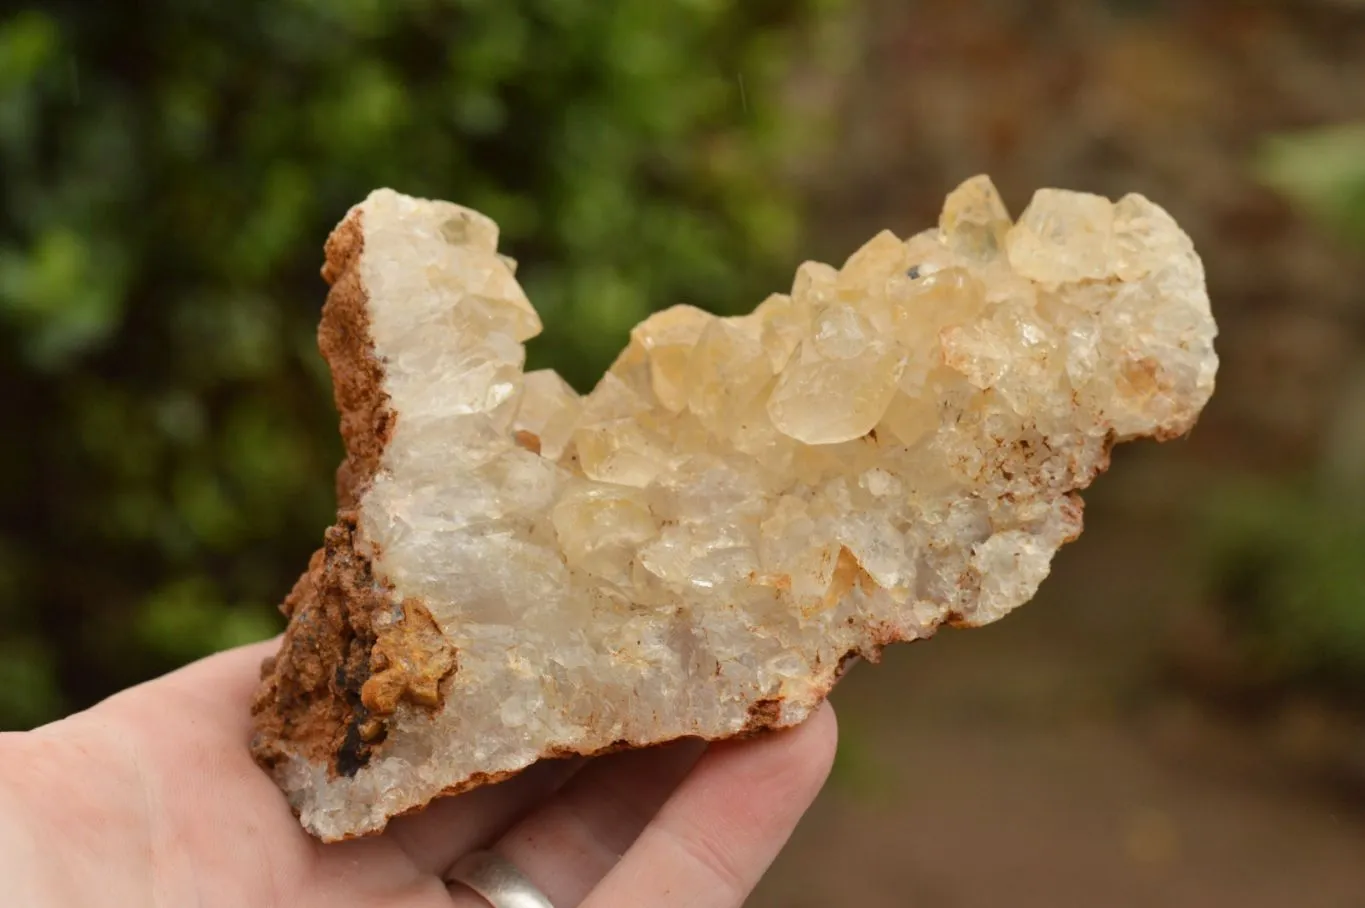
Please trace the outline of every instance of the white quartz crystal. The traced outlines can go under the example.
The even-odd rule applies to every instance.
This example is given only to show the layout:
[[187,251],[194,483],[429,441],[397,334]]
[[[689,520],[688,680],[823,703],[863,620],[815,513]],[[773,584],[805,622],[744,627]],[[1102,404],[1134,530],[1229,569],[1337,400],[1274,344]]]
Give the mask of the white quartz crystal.
[[374,350],[396,422],[377,473],[359,498],[359,546],[396,600],[420,599],[459,654],[437,712],[404,701],[369,761],[349,778],[298,755],[277,770],[306,828],[326,840],[365,833],[475,776],[516,772],[548,754],[585,753],[694,735],[717,739],[757,727],[798,723],[826,696],[849,654],[875,655],[885,643],[929,637],[943,623],[974,625],[995,621],[1034,595],[1058,547],[1081,532],[1080,490],[1107,466],[1111,443],[1140,436],[1173,437],[1189,430],[1215,386],[1215,332],[1201,264],[1190,241],[1165,211],[1138,195],[1113,203],[1093,195],[1042,189],[1014,225],[989,180],[978,176],[950,194],[939,226],[904,240],[882,232],[838,269],[803,264],[790,295],[773,295],[752,315],[722,319],[690,306],[660,311],[634,330],[629,345],[593,393],[581,398],[553,372],[523,373],[524,342],[541,330],[537,316],[496,247],[496,225],[468,209],[380,190],[354,209],[365,240],[359,263]]

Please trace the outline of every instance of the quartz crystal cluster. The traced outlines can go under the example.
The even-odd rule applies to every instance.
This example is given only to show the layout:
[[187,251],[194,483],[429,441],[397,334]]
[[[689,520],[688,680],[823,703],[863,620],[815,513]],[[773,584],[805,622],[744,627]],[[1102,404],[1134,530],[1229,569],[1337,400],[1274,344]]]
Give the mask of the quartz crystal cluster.
[[1113,443],[1142,436],[1169,439],[1188,431],[1213,390],[1217,359],[1202,266],[1188,238],[1165,211],[1137,194],[1115,203],[1094,195],[1043,189],[1014,223],[989,180],[978,176],[949,195],[938,226],[905,240],[883,231],[838,267],[802,264],[790,293],[770,296],[749,316],[723,318],[683,305],[651,315],[592,393],[582,397],[553,372],[524,372],[524,343],[542,328],[487,217],[455,205],[379,190],[353,209],[328,241],[324,275],[332,285],[319,336],[333,374],[348,456],[338,475],[339,518],[283,608],[291,621],[279,654],[264,665],[253,746],[310,832],[327,841],[370,833],[434,798],[512,775],[539,759],[647,745],[685,736],[718,739],[801,722],[855,657],[875,657],[886,643],[930,637],[940,625],[975,626],[996,620],[1034,595],[1058,547],[1081,532],[1081,490],[1106,468]]

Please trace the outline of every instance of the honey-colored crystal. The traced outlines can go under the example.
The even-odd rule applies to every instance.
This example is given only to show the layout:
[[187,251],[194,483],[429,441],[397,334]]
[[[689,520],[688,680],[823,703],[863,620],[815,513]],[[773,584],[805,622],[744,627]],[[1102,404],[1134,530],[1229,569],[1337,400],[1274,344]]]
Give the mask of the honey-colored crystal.
[[[1115,440],[1186,432],[1213,391],[1217,360],[1202,267],[1188,238],[1162,209],[1137,195],[1114,204],[1097,196],[1043,189],[1014,224],[989,179],[976,177],[949,195],[938,227],[903,240],[884,231],[839,267],[802,264],[789,294],[773,294],[751,315],[724,319],[684,305],[650,316],[595,390],[581,398],[552,372],[523,373],[523,342],[540,329],[486,218],[457,206],[379,191],[353,210],[328,249],[334,293],[362,293],[369,352],[383,386],[370,396],[339,390],[352,462],[369,465],[354,493],[359,505],[331,533],[326,563],[368,578],[348,585],[321,575],[321,558],[291,598],[295,624],[258,703],[258,747],[309,830],[327,840],[366,833],[438,795],[517,772],[540,758],[697,736],[712,739],[801,721],[827,694],[851,655],[874,657],[886,643],[930,637],[941,624],[977,625],[996,620],[1033,596],[1059,546],[1081,532],[1080,491],[1106,467]],[[375,627],[408,647],[430,638],[393,629],[405,614],[427,615],[443,636],[440,659],[399,653],[423,671],[418,685],[384,687],[383,717],[358,713],[342,665],[291,669],[314,649],[321,601],[344,613],[362,592],[373,617],[351,620],[349,635]],[[324,742],[291,716],[303,701],[274,692],[306,675],[312,713],[355,724]]]

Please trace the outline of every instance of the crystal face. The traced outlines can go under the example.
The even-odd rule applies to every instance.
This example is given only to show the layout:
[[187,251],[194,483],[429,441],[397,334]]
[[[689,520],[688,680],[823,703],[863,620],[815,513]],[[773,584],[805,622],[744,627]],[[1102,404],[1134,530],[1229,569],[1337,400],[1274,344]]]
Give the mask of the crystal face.
[[1202,267],[1190,241],[1166,212],[1137,194],[1121,200],[1043,189],[1014,224],[988,178],[976,177],[948,196],[939,226],[904,240],[884,231],[838,268],[803,264],[790,294],[772,295],[747,317],[721,318],[684,305],[650,316],[593,392],[581,398],[553,372],[524,373],[524,342],[541,328],[488,219],[459,206],[378,191],[351,211],[329,241],[325,276],[333,284],[319,336],[333,373],[348,457],[339,474],[340,517],[283,608],[292,620],[279,656],[264,665],[253,746],[310,832],[327,841],[365,834],[436,797],[509,776],[542,758],[641,746],[690,735],[713,739],[800,722],[828,693],[852,656],[876,657],[886,643],[930,637],[941,624],[984,625],[1033,597],[1059,547],[1082,530],[1079,491],[1107,466],[1114,441],[1184,434],[1212,393],[1218,357]]

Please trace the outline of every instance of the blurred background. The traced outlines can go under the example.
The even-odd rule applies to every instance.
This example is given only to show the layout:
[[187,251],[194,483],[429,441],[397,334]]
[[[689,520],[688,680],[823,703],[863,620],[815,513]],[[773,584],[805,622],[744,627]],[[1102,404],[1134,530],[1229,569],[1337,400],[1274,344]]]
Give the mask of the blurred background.
[[616,0],[147,0],[36,5],[0,16],[0,729],[39,725],[202,654],[276,632],[276,608],[330,521],[339,445],[326,373],[315,346],[322,241],[347,208],[376,186],[460,201],[494,216],[548,327],[530,354],[587,389],[648,310],[679,302],[738,312],[785,285],[802,258],[839,262],[881,227],[908,235],[934,222],[942,196],[962,179],[989,171],[1016,215],[1039,185],[1147,195],[1174,213],[1204,256],[1221,333],[1219,392],[1190,439],[1120,448],[1113,473],[1087,494],[1087,534],[1062,552],[1038,600],[998,625],[891,651],[879,667],[860,666],[836,693],[845,733],[834,781],[751,903],[760,906],[1365,906],[1365,285],[1365,3],[1360,0]]

